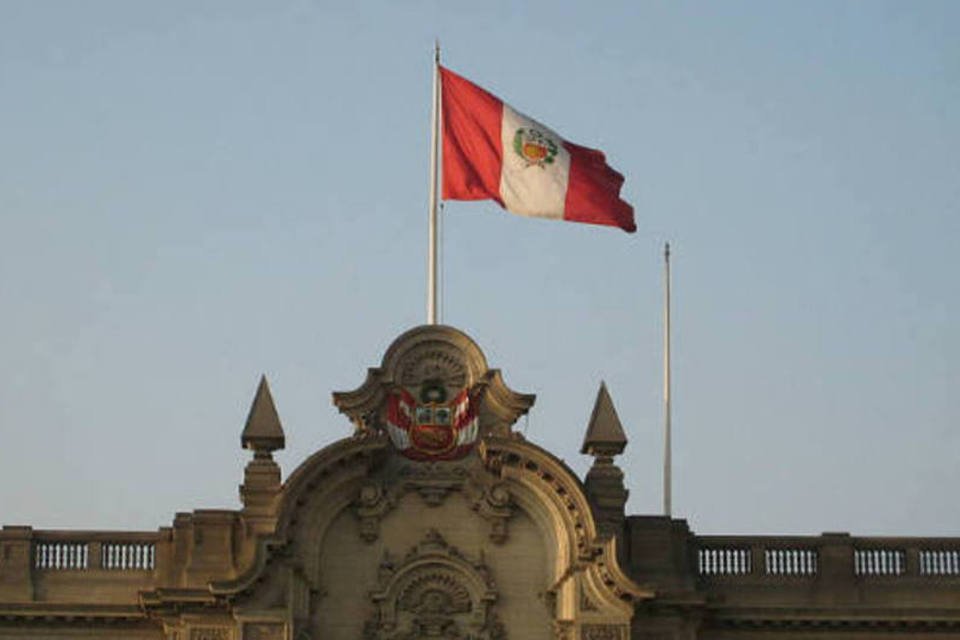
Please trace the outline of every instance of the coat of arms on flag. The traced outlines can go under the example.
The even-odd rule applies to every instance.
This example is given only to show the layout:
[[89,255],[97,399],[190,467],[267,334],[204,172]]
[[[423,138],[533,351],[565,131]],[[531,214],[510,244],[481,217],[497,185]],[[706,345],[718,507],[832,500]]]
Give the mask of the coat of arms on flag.
[[421,384],[417,398],[405,387],[398,387],[390,393],[386,405],[385,425],[388,435],[399,452],[410,459],[419,460],[453,460],[463,457],[470,451],[478,436],[477,398],[472,395],[469,388],[461,389],[452,400],[448,400],[448,390],[441,380],[429,380]]

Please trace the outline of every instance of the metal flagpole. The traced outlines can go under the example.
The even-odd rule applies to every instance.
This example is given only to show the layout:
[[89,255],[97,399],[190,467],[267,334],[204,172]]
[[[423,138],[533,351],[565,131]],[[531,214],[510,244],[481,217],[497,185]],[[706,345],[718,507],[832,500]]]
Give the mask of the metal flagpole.
[[438,40],[435,45],[431,118],[430,167],[430,180],[428,230],[428,279],[427,324],[437,324],[438,291],[437,286],[437,268],[438,260],[437,241],[438,213],[437,209],[438,191],[438,148],[440,108],[439,74],[440,49]]
[[665,243],[664,250],[664,261],[665,269],[664,273],[665,291],[664,324],[664,406],[665,433],[663,504],[664,515],[672,516],[672,471],[671,424],[671,336],[670,289],[671,285],[670,266],[670,248],[669,243]]

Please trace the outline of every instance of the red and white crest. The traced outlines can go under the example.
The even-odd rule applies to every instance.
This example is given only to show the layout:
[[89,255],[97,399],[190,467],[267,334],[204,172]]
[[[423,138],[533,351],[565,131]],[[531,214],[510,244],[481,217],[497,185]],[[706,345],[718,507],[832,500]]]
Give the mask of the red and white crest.
[[387,433],[394,445],[404,456],[416,460],[452,460],[466,456],[478,437],[477,398],[473,396],[468,388],[462,389],[450,403],[444,402],[447,391],[437,384],[425,385],[421,392],[420,402],[405,388],[399,387],[391,393],[386,404],[385,421]]

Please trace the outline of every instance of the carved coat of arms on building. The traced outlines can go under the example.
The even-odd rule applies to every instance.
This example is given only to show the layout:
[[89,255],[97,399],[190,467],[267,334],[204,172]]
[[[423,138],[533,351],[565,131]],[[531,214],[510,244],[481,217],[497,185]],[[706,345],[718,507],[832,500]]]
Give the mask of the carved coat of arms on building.
[[446,387],[442,380],[429,380],[421,384],[416,397],[407,388],[399,386],[390,393],[386,404],[384,421],[390,439],[401,454],[415,460],[451,460],[461,458],[469,452],[478,437],[477,394],[468,388],[462,388],[451,401]]

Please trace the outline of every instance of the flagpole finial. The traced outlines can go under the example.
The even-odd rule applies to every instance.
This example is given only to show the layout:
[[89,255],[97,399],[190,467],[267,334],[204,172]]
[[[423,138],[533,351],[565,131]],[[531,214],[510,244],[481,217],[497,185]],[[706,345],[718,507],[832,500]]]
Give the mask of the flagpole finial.
[[666,259],[669,259],[670,255],[670,246],[669,242],[665,242],[664,247],[664,255]]
[[439,38],[435,39],[435,61],[438,65],[440,61],[440,49]]

